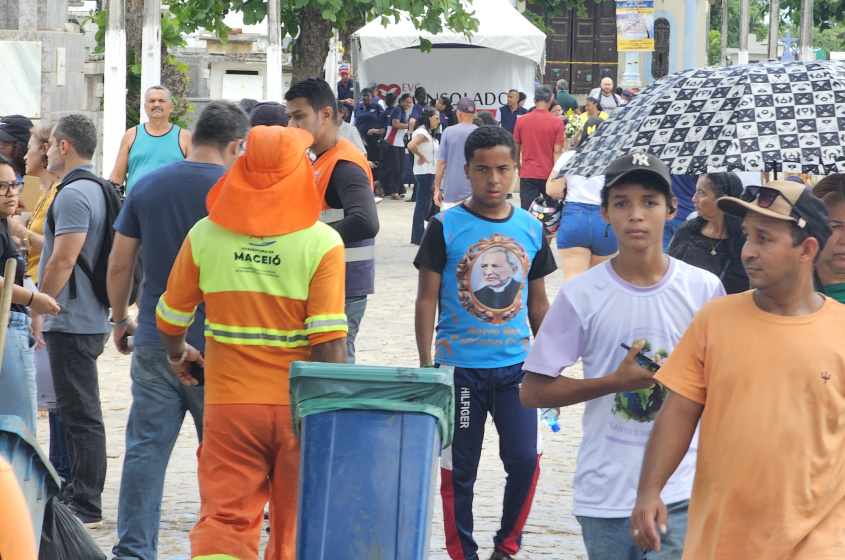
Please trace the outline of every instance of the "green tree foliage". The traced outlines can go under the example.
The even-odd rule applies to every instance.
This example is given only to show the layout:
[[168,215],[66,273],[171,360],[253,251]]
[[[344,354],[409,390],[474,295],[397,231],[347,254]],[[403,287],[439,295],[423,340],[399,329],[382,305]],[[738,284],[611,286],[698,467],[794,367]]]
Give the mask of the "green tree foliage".
[[[413,15],[412,21],[417,29],[431,33],[441,32],[445,27],[457,32],[469,32],[477,30],[477,21],[472,17],[473,12],[465,10],[460,0],[283,0],[281,6],[282,32],[296,38],[302,24],[302,12],[305,7],[315,8],[325,20],[330,21],[334,29],[343,28],[349,20],[368,21],[379,18],[386,24],[391,20],[398,21],[401,12],[408,12]],[[183,32],[193,32],[200,27],[216,33],[223,42],[229,29],[222,20],[231,11],[242,13],[244,24],[249,25],[262,22],[267,16],[267,0],[176,0],[170,3],[170,10],[179,22]]]
[[[814,0],[813,5],[813,17],[814,27],[819,31],[824,31],[836,26],[838,21],[841,25],[845,12],[845,0]],[[784,20],[798,25],[800,20],[801,4],[801,0],[780,0],[780,8]]]
[[708,66],[718,66],[720,63],[721,39],[721,31],[712,29],[709,31],[708,52]]
[[[761,40],[768,34],[768,16],[771,3],[767,0],[749,0],[749,33],[755,33],[757,40]],[[728,0],[728,7],[727,48],[738,48],[739,42],[740,0]],[[717,31],[721,34],[721,0],[717,0],[710,6],[710,29]]]

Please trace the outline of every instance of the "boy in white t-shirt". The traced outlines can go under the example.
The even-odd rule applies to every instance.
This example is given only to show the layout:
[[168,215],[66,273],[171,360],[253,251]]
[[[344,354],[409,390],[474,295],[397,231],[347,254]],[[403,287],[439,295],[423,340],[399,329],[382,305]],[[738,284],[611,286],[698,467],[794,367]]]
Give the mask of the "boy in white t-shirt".
[[[628,519],[633,509],[645,445],[658,412],[666,396],[666,389],[653,381],[654,372],[637,362],[638,351],[659,363],[671,352],[699,308],[725,291],[715,275],[671,258],[662,252],[663,222],[672,218],[676,210],[667,167],[653,155],[637,153],[621,157],[608,166],[601,196],[601,215],[618,236],[619,254],[565,284],[547,315],[523,367],[526,372],[520,393],[525,407],[554,407],[586,402],[583,424],[584,436],[579,451],[574,482],[574,513],[579,521],[590,560],[680,559],[686,530],[686,513],[694,475],[697,441],[693,442],[683,461],[661,494],[670,511],[660,552],[644,552],[631,541]],[[560,375],[563,369],[572,365],[581,357],[585,379],[576,379]]]

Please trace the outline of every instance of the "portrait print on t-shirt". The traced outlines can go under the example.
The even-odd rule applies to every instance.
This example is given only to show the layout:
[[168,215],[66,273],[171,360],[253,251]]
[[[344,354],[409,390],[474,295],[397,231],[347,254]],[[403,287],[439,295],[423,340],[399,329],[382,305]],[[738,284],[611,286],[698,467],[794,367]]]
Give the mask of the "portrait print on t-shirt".
[[[625,419],[643,423],[653,422],[666,399],[668,392],[663,385],[656,383],[651,387],[639,390],[619,392],[614,395],[613,415],[618,415]],[[631,346],[640,341],[646,341],[640,352],[655,361],[658,355],[664,360],[670,355],[663,347],[653,352],[652,342],[648,338],[641,336],[627,343]]]
[[523,289],[530,263],[524,248],[512,239],[496,233],[471,246],[456,268],[458,296],[464,309],[479,319],[494,325],[501,325],[513,319],[524,308]]

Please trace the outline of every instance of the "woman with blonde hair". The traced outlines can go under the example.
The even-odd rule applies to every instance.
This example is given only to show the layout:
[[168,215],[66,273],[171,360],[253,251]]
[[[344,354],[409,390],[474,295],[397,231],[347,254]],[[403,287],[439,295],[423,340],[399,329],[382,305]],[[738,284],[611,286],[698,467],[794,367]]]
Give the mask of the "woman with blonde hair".
[[[38,268],[43,247],[43,230],[47,212],[55,196],[60,179],[57,175],[47,170],[47,153],[50,135],[55,123],[49,122],[40,124],[32,128],[26,154],[24,156],[26,176],[37,177],[40,181],[41,194],[34,208],[26,208],[33,214],[25,221],[18,215],[8,218],[7,223],[11,235],[22,240],[25,249],[26,275],[33,284],[31,288],[38,283]],[[56,413],[56,400],[51,371],[44,340],[41,333],[41,316],[33,311],[31,315],[31,330],[37,341],[34,357],[37,391],[37,406],[42,409],[46,408],[49,412],[50,438],[50,460],[60,477],[67,481],[70,477],[70,468],[64,434]]]

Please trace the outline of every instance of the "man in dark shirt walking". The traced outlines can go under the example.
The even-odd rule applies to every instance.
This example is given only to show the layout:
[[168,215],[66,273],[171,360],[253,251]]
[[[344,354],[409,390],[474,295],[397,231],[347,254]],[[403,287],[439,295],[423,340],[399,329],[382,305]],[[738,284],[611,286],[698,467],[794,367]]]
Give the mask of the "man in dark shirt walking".
[[503,128],[513,135],[516,122],[518,117],[527,113],[528,110],[519,105],[519,93],[515,88],[508,91],[507,104],[499,108],[497,118]]
[[313,164],[322,210],[320,220],[337,230],[344,242],[346,265],[346,294],[345,311],[348,322],[347,345],[348,363],[355,363],[355,339],[366,308],[367,295],[374,293],[375,259],[375,237],[380,226],[374,199],[372,175],[364,155],[347,140],[341,137],[335,122],[336,105],[329,84],[320,78],[309,78],[293,85],[285,95],[291,127],[306,129],[315,138],[310,149],[317,157]]
[[578,103],[574,96],[571,95],[568,90],[568,83],[565,79],[561,79],[556,82],[556,99],[561,106],[564,113],[571,109],[575,114],[580,113]]

